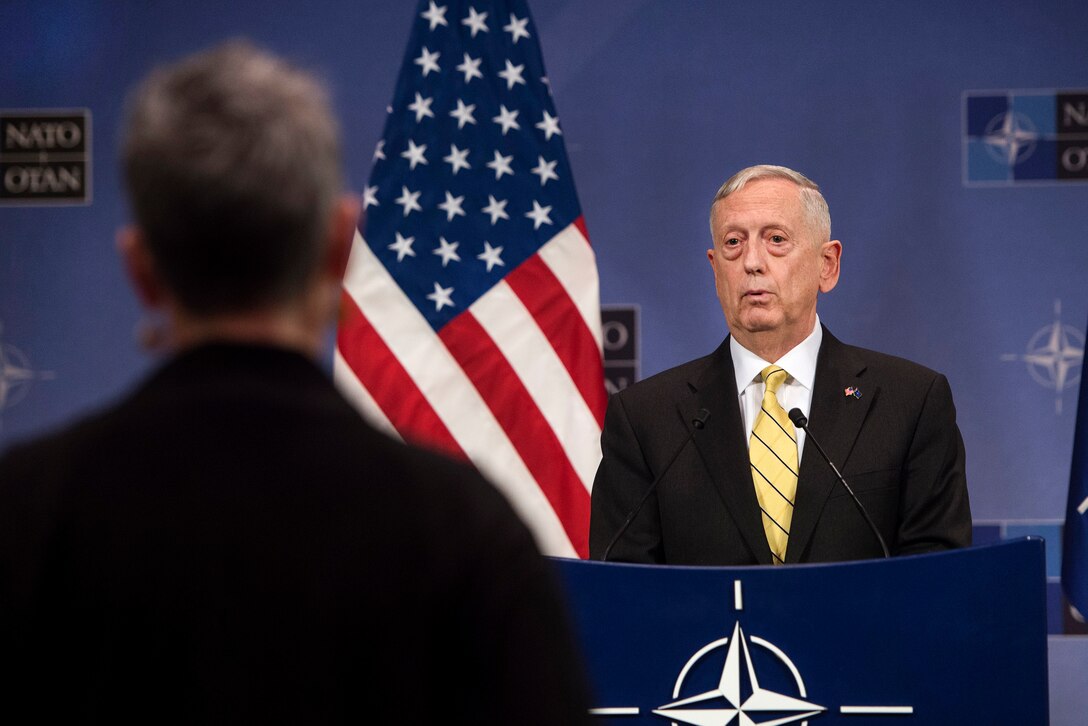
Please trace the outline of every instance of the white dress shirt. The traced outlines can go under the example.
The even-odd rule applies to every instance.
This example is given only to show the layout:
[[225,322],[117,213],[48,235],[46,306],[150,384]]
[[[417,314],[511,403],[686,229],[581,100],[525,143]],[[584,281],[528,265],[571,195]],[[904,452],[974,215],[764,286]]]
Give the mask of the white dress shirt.
[[[734,367],[746,442],[750,440],[756,419],[760,411],[765,388],[760,375],[762,370],[772,363],[784,369],[789,375],[777,392],[778,403],[788,412],[793,408],[798,408],[808,417],[810,409],[818,355],[822,339],[822,328],[817,315],[814,328],[808,337],[776,361],[767,361],[742,346],[734,336],[730,336],[730,351]],[[801,458],[805,439],[804,430],[795,429],[798,448],[798,462]]]

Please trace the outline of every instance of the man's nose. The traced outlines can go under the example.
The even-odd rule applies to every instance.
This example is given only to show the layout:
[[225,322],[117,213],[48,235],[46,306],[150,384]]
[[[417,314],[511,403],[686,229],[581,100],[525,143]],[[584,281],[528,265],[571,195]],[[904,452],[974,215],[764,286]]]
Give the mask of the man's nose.
[[766,261],[766,252],[760,240],[756,239],[755,241],[746,245],[743,256],[743,260],[745,271],[751,273],[757,273],[765,271]]

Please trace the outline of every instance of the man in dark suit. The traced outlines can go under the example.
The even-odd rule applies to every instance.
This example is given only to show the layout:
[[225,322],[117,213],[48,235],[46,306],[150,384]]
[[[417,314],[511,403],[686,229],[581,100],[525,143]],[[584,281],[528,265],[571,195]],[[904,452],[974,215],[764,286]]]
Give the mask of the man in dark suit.
[[[786,167],[754,166],[737,173],[721,187],[710,209],[713,246],[707,253],[731,336],[712,354],[652,377],[611,397],[602,434],[603,457],[593,486],[590,555],[599,559],[657,476],[665,475],[611,552],[609,559],[634,562],[703,565],[740,565],[848,560],[882,556],[879,542],[829,466],[785,415],[794,407],[807,414],[811,428],[858,495],[893,554],[903,555],[970,545],[971,521],[964,469],[964,451],[946,378],[912,362],[840,343],[818,320],[816,298],[837,284],[842,244],[830,238],[830,214],[816,184]],[[695,430],[702,410],[705,425]]]
[[342,194],[337,130],[323,88],[310,76],[243,43],[232,43],[154,72],[133,96],[124,144],[124,165],[136,223],[119,234],[120,249],[142,302],[165,317],[168,360],[123,402],[58,434],[11,450],[0,461],[0,702],[7,723],[392,723],[443,720],[468,723],[579,723],[588,719],[588,697],[556,587],[529,534],[500,495],[469,468],[388,439],[364,423],[315,363],[339,299],[339,287],[358,213],[358,201]]

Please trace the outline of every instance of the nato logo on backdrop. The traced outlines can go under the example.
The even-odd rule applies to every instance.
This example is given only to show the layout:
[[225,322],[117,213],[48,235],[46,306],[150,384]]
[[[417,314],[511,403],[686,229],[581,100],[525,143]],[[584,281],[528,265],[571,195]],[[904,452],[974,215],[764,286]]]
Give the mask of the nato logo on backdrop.
[[89,204],[91,197],[91,118],[89,109],[70,110],[0,110],[0,204],[13,205],[42,204]]
[[964,94],[964,183],[968,185],[1006,185],[1030,183],[1051,183],[1088,180],[1088,91],[969,91]]
[[639,351],[639,319],[640,307],[634,303],[624,305],[606,305],[601,307],[603,355],[605,386],[609,395],[624,389],[638,380],[640,368]]

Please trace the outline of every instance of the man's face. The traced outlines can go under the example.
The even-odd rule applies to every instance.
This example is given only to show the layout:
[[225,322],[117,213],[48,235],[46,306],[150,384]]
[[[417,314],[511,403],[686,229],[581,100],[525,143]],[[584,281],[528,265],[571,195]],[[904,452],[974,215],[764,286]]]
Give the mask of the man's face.
[[759,354],[772,353],[776,358],[802,341],[812,330],[815,323],[817,293],[830,291],[837,283],[841,245],[838,241],[820,242],[804,212],[799,187],[789,180],[778,178],[765,178],[753,181],[716,203],[712,212],[713,249],[707,252],[714,273],[716,290],[731,333],[747,348]]

